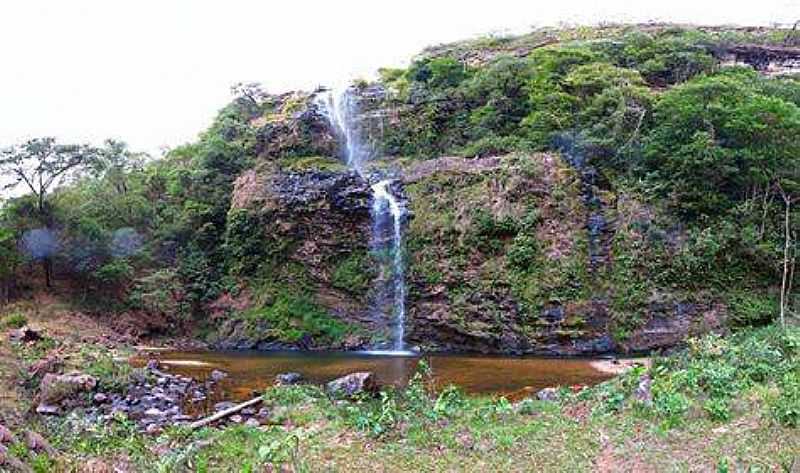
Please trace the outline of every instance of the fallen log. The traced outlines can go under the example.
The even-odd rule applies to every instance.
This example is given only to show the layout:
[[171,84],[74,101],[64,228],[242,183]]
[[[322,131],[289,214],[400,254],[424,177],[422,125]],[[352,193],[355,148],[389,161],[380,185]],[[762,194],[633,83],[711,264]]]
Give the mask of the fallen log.
[[255,398],[227,409],[205,418],[194,422],[189,425],[190,430],[194,430],[231,415],[244,409],[262,402],[262,397]]

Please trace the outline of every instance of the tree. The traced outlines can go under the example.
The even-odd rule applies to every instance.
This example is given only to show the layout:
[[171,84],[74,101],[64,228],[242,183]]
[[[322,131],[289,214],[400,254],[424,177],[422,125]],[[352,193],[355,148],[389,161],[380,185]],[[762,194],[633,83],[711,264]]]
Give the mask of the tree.
[[[795,263],[795,257],[792,248],[793,244],[791,214],[792,205],[800,200],[800,179],[793,179],[791,175],[782,179],[777,180],[775,187],[784,204],[784,239],[782,269],[781,289],[780,300],[780,320],[781,324],[785,329],[785,322],[788,304],[792,289]],[[796,168],[795,173],[800,177]]]
[[98,155],[98,150],[88,145],[65,145],[57,144],[55,138],[49,137],[31,139],[22,145],[12,146],[0,151],[0,174],[10,177],[14,181],[3,188],[9,189],[23,183],[37,199],[37,209],[41,218],[45,217],[46,194],[70,172],[96,159]]
[[[97,159],[99,151],[88,145],[60,145],[51,137],[31,139],[21,145],[13,146],[0,151],[0,174],[11,178],[12,182],[3,188],[7,190],[23,183],[35,197],[37,217],[45,227],[49,227],[51,218],[46,206],[46,198],[51,189],[57,185],[71,172]],[[51,286],[52,264],[51,255],[40,257],[43,266],[47,288]]]
[[131,151],[126,142],[110,139],[105,141],[103,148],[97,150],[97,155],[91,164],[93,173],[97,178],[104,179],[111,185],[118,194],[123,195],[128,192],[128,180],[132,172],[142,171],[144,164],[148,158],[147,153],[135,152]]
[[16,268],[19,262],[19,255],[16,246],[16,240],[13,232],[9,229],[0,227],[0,304],[8,302],[15,284],[14,276],[16,272]]

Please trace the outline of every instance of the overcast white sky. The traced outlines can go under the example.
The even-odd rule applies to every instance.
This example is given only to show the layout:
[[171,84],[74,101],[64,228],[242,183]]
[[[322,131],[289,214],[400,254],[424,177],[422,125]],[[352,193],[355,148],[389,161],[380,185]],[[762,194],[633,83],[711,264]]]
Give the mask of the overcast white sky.
[[108,136],[126,140],[133,148],[157,154],[160,147],[188,142],[209,124],[217,110],[229,100],[229,87],[237,81],[258,81],[274,92],[340,82],[356,76],[370,76],[379,66],[402,65],[424,46],[494,32],[525,31],[534,25],[550,25],[562,22],[595,23],[602,20],[627,21],[665,20],[711,24],[728,23],[754,25],[794,22],[800,18],[800,0],[657,0],[537,1],[479,0],[312,1],[302,0],[257,1],[149,0],[125,1],[92,0],[0,0],[0,48],[3,67],[0,73],[0,147],[35,136],[53,135],[65,141],[100,142]]

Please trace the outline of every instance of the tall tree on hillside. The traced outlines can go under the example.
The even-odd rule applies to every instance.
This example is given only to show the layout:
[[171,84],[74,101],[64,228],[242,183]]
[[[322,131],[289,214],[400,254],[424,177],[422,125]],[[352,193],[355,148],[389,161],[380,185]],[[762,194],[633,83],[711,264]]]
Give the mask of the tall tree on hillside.
[[[23,184],[36,199],[36,216],[43,226],[47,227],[51,226],[51,216],[47,208],[47,194],[70,173],[96,160],[99,153],[99,149],[86,145],[59,145],[53,137],[45,137],[30,140],[20,145],[12,146],[0,151],[0,176],[9,177],[12,181],[3,188],[6,190]],[[40,258],[44,269],[46,286],[51,287],[52,259],[49,254]]]
[[40,217],[45,218],[45,207],[47,193],[55,186],[70,172],[95,160],[99,153],[99,149],[86,145],[63,145],[56,142],[55,138],[49,137],[32,139],[20,145],[13,146],[0,150],[0,174],[8,177],[13,181],[4,188],[9,189],[23,184],[37,199],[37,209],[40,213]]
[[792,211],[793,205],[800,201],[800,170],[795,169],[794,174],[797,176],[786,176],[782,179],[776,180],[775,187],[784,204],[784,216],[783,220],[784,240],[780,302],[780,317],[781,325],[785,327],[786,314],[788,309],[792,290],[796,257],[793,248],[796,244],[793,240],[792,219]]

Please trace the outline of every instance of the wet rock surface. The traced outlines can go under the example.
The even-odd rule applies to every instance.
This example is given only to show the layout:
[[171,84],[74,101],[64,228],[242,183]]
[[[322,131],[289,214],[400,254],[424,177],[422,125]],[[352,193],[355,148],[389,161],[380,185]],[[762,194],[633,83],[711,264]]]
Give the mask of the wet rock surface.
[[326,389],[329,394],[336,397],[351,397],[358,394],[372,392],[378,388],[373,373],[369,372],[357,372],[336,379],[326,384]]
[[[59,396],[57,402],[53,396],[49,394],[52,404],[40,403],[36,411],[41,415],[63,415],[75,407],[84,407],[86,419],[101,422],[110,421],[119,415],[135,422],[140,431],[155,435],[160,434],[166,427],[186,425],[211,413],[223,410],[236,405],[232,402],[220,402],[209,404],[214,397],[216,385],[228,375],[224,372],[215,370],[215,375],[202,382],[189,377],[170,373],[161,370],[157,361],[151,360],[145,369],[145,373],[122,393],[96,392],[88,397],[89,401],[82,404],[79,397],[84,391],[75,391],[65,397]],[[247,422],[253,418],[258,425],[268,417],[265,413],[252,410],[245,410],[239,413],[240,417],[239,422]],[[72,374],[67,377],[73,385],[78,384],[82,387],[94,386],[85,375]],[[217,424],[222,424],[236,421],[229,419],[221,419]],[[55,381],[50,379],[49,383],[54,386]],[[80,379],[82,383],[75,382]]]
[[276,385],[290,385],[297,384],[301,383],[304,379],[303,375],[299,373],[295,372],[288,372],[277,375],[275,381]]

